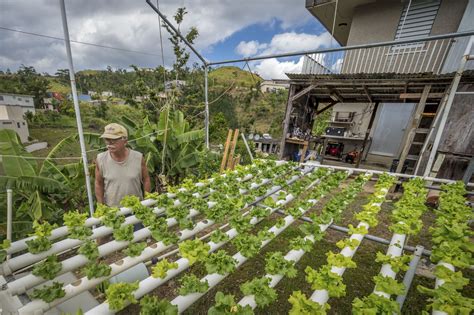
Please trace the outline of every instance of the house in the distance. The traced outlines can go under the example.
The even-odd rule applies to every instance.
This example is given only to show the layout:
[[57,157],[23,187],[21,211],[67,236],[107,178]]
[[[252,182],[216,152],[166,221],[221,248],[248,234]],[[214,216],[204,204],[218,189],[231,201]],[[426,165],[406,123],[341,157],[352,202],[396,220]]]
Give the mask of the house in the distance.
[[280,80],[275,79],[271,80],[265,80],[260,83],[260,89],[262,93],[275,92],[279,90],[284,90],[288,89],[290,85],[287,80]]
[[0,93],[0,129],[10,129],[15,131],[19,135],[22,142],[28,142],[29,133],[28,126],[24,116],[27,112],[35,113],[34,103],[33,96],[28,95],[24,95],[4,93]]

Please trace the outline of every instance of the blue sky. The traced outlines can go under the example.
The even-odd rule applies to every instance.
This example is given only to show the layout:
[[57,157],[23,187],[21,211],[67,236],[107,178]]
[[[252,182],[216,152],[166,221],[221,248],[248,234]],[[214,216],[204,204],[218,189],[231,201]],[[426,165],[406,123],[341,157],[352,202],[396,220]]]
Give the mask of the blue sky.
[[[291,29],[283,29],[281,20],[274,18],[270,23],[255,23],[238,31],[223,41],[218,43],[207,49],[203,50],[205,57],[214,61],[228,59],[242,58],[242,56],[236,53],[235,49],[241,41],[250,41],[255,40],[261,43],[269,43],[274,35],[281,33],[292,31],[299,33],[315,34],[318,35],[325,32],[325,28],[314,18],[308,20],[308,22],[303,25],[295,27]],[[295,60],[299,58],[291,58]]]

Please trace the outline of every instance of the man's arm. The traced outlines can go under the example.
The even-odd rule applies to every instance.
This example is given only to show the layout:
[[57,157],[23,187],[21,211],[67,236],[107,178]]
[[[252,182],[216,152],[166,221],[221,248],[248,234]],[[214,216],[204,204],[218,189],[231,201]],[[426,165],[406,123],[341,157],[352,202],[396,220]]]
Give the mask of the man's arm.
[[104,202],[104,181],[100,171],[99,168],[97,161],[96,160],[95,167],[95,192],[97,203],[103,204]]
[[151,182],[147,167],[145,161],[144,157],[142,157],[141,167],[142,173],[142,182],[143,180],[144,191],[149,192],[151,191]]

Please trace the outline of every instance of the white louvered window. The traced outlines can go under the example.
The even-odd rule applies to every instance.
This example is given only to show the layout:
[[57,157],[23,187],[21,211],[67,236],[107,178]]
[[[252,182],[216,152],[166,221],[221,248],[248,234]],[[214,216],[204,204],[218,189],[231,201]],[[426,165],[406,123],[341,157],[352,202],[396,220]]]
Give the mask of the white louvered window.
[[411,0],[411,2],[407,1],[401,16],[397,29],[395,40],[402,40],[422,38],[429,36],[435,19],[438,12],[441,0]]

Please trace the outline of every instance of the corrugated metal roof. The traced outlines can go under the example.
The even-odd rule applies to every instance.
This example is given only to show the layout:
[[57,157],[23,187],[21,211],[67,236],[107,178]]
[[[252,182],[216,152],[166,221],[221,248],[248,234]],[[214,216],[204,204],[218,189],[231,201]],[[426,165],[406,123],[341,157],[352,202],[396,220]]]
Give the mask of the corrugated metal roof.
[[[408,73],[404,74],[396,73],[368,73],[346,74],[313,74],[291,73],[285,73],[291,80],[309,80],[307,81],[316,80],[383,80],[400,80],[407,81],[416,79],[431,80],[442,80],[444,79],[449,80],[453,78],[455,73],[439,74],[430,73]],[[474,71],[468,70],[463,72],[463,78],[474,79]]]

